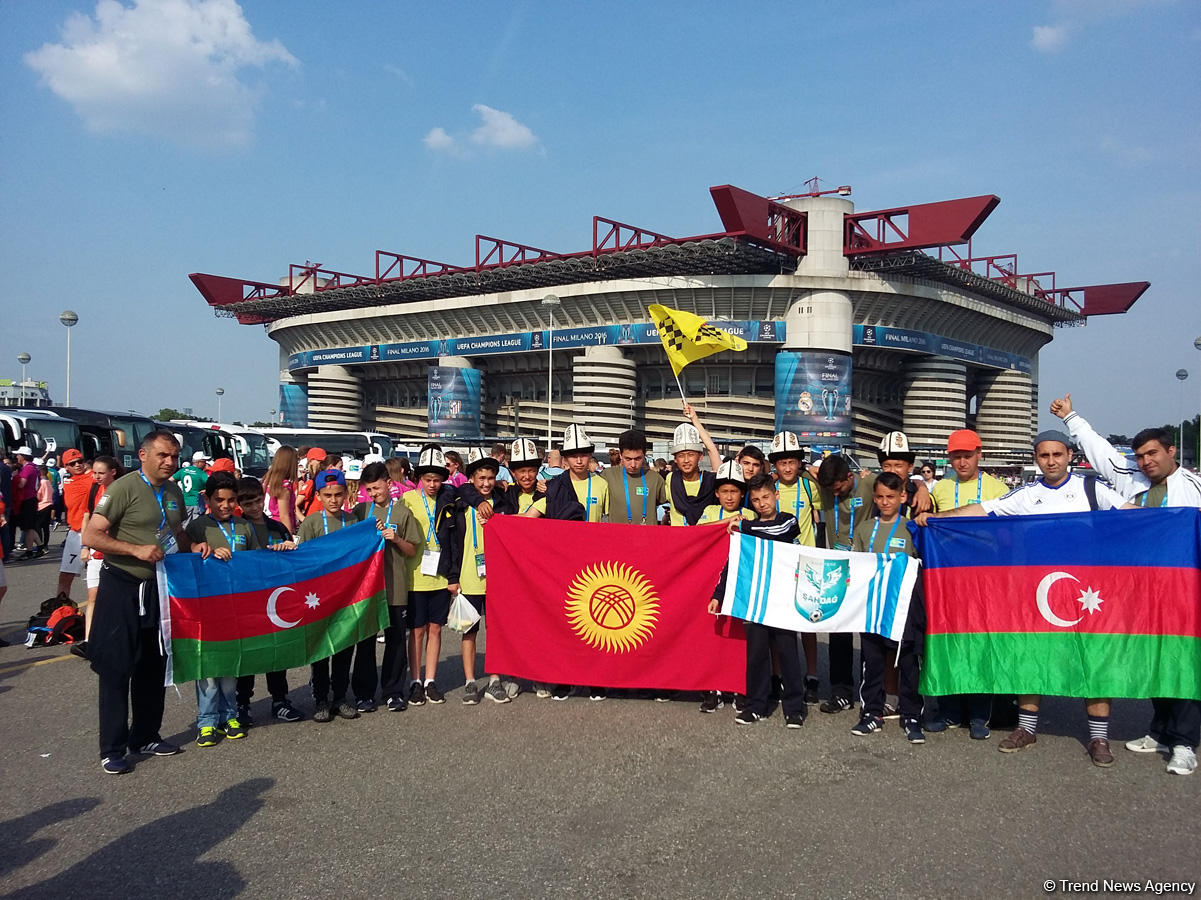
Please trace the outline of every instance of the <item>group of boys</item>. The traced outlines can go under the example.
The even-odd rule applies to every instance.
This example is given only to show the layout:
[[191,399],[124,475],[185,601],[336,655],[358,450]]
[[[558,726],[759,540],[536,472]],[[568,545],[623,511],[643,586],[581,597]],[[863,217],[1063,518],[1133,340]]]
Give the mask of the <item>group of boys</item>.
[[[377,709],[377,691],[390,711],[446,701],[436,682],[441,640],[453,603],[467,603],[476,622],[462,637],[464,704],[507,703],[519,692],[516,683],[492,672],[482,687],[475,677],[476,636],[486,611],[485,525],[493,514],[654,525],[664,503],[672,526],[718,526],[768,539],[841,550],[915,554],[906,519],[923,526],[931,516],[1009,514],[1153,505],[1201,505],[1201,480],[1176,466],[1170,438],[1152,429],[1136,438],[1137,474],[1074,413],[1067,397],[1052,406],[1118,491],[1070,475],[1071,439],[1061,432],[1043,432],[1033,445],[1042,480],[1010,492],[1000,481],[980,471],[981,443],[972,430],[955,431],[947,441],[951,473],[930,490],[910,476],[915,456],[902,432],[886,434],[880,448],[881,474],[853,471],[844,455],[831,454],[814,467],[794,432],[776,433],[766,455],[753,445],[724,461],[690,405],[669,449],[675,466],[665,479],[646,463],[646,436],[631,429],[618,438],[619,463],[598,474],[590,466],[595,448],[580,424],[567,427],[559,453],[566,470],[548,480],[539,479],[542,458],[533,442],[518,438],[509,448],[506,482],[497,480],[502,466],[494,454],[472,448],[465,463],[466,484],[451,488],[444,452],[436,444],[423,447],[413,474],[419,488],[394,499],[384,463],[366,465],[359,480],[371,500],[348,508],[345,476],[338,468],[318,472],[313,486],[320,503],[293,535],[263,514],[263,489],[257,480],[210,473],[203,489],[206,511],[181,529],[172,514],[171,485],[146,479],[146,467],[125,477],[131,488],[104,495],[115,506],[143,480],[162,515],[154,542],[167,553],[179,548],[224,559],[244,549],[287,550],[373,516],[385,542],[386,590],[389,613],[382,664],[377,668],[375,635],[311,666],[315,722],[354,718]],[[854,672],[853,634],[829,635],[829,696],[819,708],[831,714],[862,706],[853,734],[866,736],[880,731],[886,718],[896,716],[910,743],[924,743],[924,730],[941,731],[967,723],[972,739],[986,740],[993,697],[941,697],[937,715],[924,708],[917,686],[925,614],[919,589],[900,646],[875,635],[861,635],[860,678]],[[815,634],[798,634],[748,622],[746,694],[733,697],[740,726],[762,722],[779,701],[787,728],[801,728],[819,687]],[[197,682],[199,746],[245,736],[254,676]],[[1126,745],[1134,751],[1170,753],[1169,772],[1193,772],[1201,706],[1192,700],[1157,700],[1149,735]],[[1108,700],[1089,699],[1089,755],[1096,766],[1112,765],[1108,744]],[[1018,726],[998,748],[1009,753],[1035,745],[1038,697],[1019,697]],[[286,672],[267,675],[274,719],[291,722],[304,717],[289,701]],[[106,771],[127,771],[118,732],[104,724],[106,693],[101,691],[101,746]],[[143,745],[159,756],[178,751],[142,726]],[[571,686],[534,685],[538,696],[567,700]],[[722,694],[710,690],[702,698],[701,711],[710,714],[723,706]],[[117,540],[108,554],[117,567],[129,548]],[[91,528],[100,533],[113,523],[100,509]],[[716,614],[722,591],[717,585],[708,611]],[[603,687],[590,687],[590,699],[605,700]],[[707,454],[713,471],[700,470]]]

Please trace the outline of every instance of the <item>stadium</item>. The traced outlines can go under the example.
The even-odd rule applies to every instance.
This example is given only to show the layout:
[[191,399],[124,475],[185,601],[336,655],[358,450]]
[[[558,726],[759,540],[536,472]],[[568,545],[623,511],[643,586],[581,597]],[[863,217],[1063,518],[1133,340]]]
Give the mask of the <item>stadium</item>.
[[678,238],[594,216],[590,249],[561,253],[476,234],[474,264],[462,266],[377,250],[374,275],[353,275],[310,264],[291,266],[287,277],[273,283],[197,273],[190,278],[217,315],[263,326],[280,347],[281,419],[294,427],[379,431],[413,443],[431,437],[454,441],[560,434],[571,421],[581,422],[600,445],[638,426],[660,445],[679,422],[679,388],[647,310],[652,303],[696,314],[748,341],[746,352],[722,352],[690,365],[680,374],[683,389],[720,444],[768,441],[775,430],[791,428],[813,447],[850,447],[870,456],[884,433],[900,428],[917,449],[940,450],[951,429],[976,428],[990,461],[1028,461],[1038,406],[1038,354],[1059,327],[1083,325],[1091,316],[1125,313],[1150,285],[1146,282],[1059,287],[1052,272],[1020,273],[1016,255],[973,256],[973,237],[1000,200],[991,195],[857,213],[847,186],[821,191],[815,179],[806,194],[770,199],[730,185],[709,188],[722,231]]

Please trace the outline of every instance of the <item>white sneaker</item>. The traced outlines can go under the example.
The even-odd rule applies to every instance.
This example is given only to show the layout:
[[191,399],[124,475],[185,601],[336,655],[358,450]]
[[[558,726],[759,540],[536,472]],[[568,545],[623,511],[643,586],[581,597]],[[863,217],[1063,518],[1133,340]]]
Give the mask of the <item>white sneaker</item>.
[[551,693],[549,686],[544,684],[539,683],[535,685],[535,694],[538,699],[546,699],[550,697]]
[[1157,752],[1163,754],[1167,753],[1171,749],[1150,735],[1146,735],[1140,738],[1126,742],[1125,746],[1127,750],[1138,753],[1148,753]]
[[1197,767],[1197,758],[1194,750],[1185,745],[1178,745],[1172,748],[1172,755],[1166,767],[1166,771],[1171,774],[1184,775],[1189,775],[1194,773]]

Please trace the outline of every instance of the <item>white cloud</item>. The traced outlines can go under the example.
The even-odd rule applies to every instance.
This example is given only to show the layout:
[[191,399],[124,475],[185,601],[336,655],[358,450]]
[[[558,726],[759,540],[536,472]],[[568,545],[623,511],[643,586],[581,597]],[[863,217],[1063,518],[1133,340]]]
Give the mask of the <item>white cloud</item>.
[[1042,52],[1048,53],[1057,51],[1065,44],[1069,31],[1068,25],[1062,24],[1052,26],[1042,25],[1034,26],[1031,44],[1036,49]]
[[475,104],[472,108],[482,122],[464,139],[457,139],[440,126],[432,129],[423,137],[423,142],[429,150],[463,156],[469,155],[464,143],[484,148],[500,150],[527,150],[539,147],[539,139],[530,128],[518,121],[512,114],[481,104]]
[[64,22],[61,43],[49,43],[23,57],[55,94],[70,103],[89,129],[98,133],[137,132],[210,147],[226,147],[245,144],[252,136],[259,91],[239,78],[243,69],[277,63],[298,66],[298,62],[279,41],[258,41],[236,0],[135,0],[131,8],[116,0],[98,0],[93,17],[75,12]]
[[538,145],[538,138],[528,127],[517,121],[513,115],[482,104],[476,104],[471,108],[481,117],[482,123],[471,135],[472,142],[482,145],[503,149],[526,149]]
[[455,139],[448,134],[442,127],[435,127],[428,132],[423,141],[427,148],[434,151],[453,151],[457,146]]

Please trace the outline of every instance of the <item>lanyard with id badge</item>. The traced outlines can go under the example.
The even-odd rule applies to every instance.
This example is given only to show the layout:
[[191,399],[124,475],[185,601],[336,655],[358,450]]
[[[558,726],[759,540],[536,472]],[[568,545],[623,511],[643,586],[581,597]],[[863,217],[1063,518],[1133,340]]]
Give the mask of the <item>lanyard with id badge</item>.
[[[435,500],[434,512],[430,509],[424,489],[421,494],[429,525],[426,540],[426,546],[423,553],[420,565],[420,574],[429,577],[437,577],[441,551],[437,539],[435,524],[435,513],[437,509],[437,501]],[[438,549],[430,549],[431,543]]]
[[863,498],[853,495],[858,486],[858,478],[856,474],[849,504],[850,508],[850,519],[848,535],[848,542],[844,544],[838,540],[839,529],[839,501],[835,498],[834,510],[835,540],[833,549],[851,551],[850,539],[854,536],[856,511],[863,503]]
[[178,543],[175,535],[168,525],[164,498],[165,484],[156,491],[143,471],[138,472],[144,482],[152,491],[158,504],[161,516],[160,524],[156,532],[156,540],[166,556],[178,552]]
[[482,579],[486,578],[485,555],[480,550],[477,533],[477,521],[476,512],[473,507],[470,511],[472,526],[472,546],[474,553],[474,559],[477,577]]

